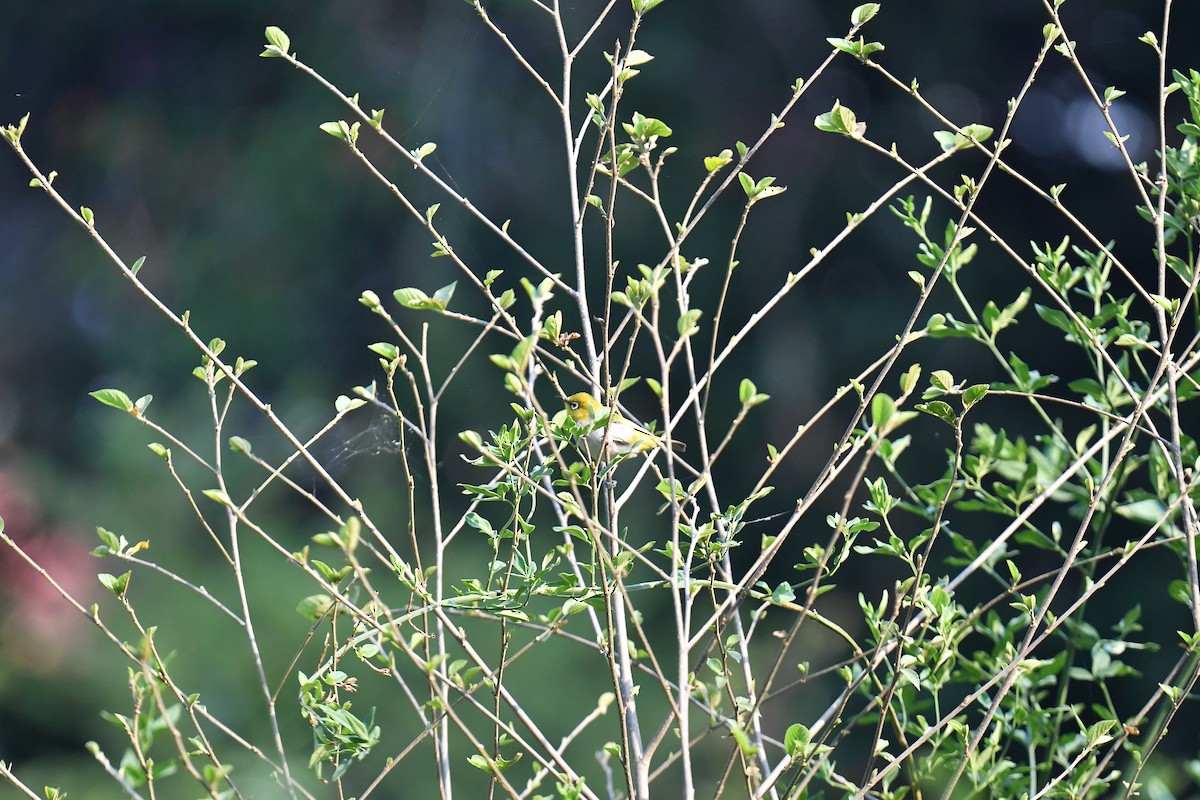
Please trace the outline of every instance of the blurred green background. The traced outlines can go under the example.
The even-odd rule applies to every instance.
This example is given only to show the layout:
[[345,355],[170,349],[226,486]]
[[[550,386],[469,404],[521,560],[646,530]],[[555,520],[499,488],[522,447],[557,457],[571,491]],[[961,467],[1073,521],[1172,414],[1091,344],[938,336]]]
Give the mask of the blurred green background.
[[[32,114],[23,146],[73,203],[91,207],[106,238],[128,262],[146,255],[145,280],[175,310],[190,309],[196,330],[259,362],[251,383],[299,433],[315,431],[332,413],[332,398],[378,376],[367,343],[387,338],[387,330],[356,301],[361,292],[412,285],[431,291],[455,279],[446,260],[430,260],[427,236],[318,124],[347,114],[331,95],[281,61],[259,59],[266,24],[283,27],[300,57],[369,108],[387,108],[385,124],[407,147],[437,141],[432,166],[547,263],[570,264],[561,136],[553,109],[465,2],[42,2],[10,0],[0,12],[0,124]],[[22,163],[0,155],[0,512],[8,530],[76,596],[102,602],[107,620],[120,623],[93,574],[122,567],[90,559],[96,525],[151,543],[150,557],[218,585],[223,567],[157,458],[144,448],[152,433],[86,397],[103,386],[156,397],[150,415],[188,442],[211,449],[212,428],[191,345],[119,277],[90,239],[28,183]],[[824,37],[844,34],[853,2],[790,0],[666,1],[650,16],[637,44],[657,57],[631,85],[624,107],[667,121],[680,152],[667,164],[668,205],[679,209],[699,178],[699,158],[757,137],[797,77],[807,76],[829,51]],[[744,449],[732,452],[724,478],[737,485],[740,459],[761,459],[765,442],[781,442],[839,386],[884,350],[911,310],[914,240],[890,214],[877,215],[752,336],[733,372],[724,411],[735,411],[736,378],[749,375],[773,400],[751,419]],[[793,269],[902,173],[881,159],[810,125],[836,98],[854,110],[877,142],[896,140],[921,160],[936,153],[935,122],[869,70],[843,57],[823,78],[750,168],[753,176],[774,175],[789,191],[757,209],[739,253],[729,330],[736,329]],[[60,782],[75,798],[116,797],[115,784],[93,788],[99,769],[81,745],[91,738],[116,748],[115,731],[96,710],[125,708],[124,663],[98,633],[9,551],[0,552],[0,759],[15,761],[31,783]],[[914,77],[930,100],[957,122],[998,125],[1041,43],[1042,5],[1033,1],[887,3],[866,33],[888,46],[879,59],[898,75]],[[1069,65],[1049,62],[1015,123],[1010,161],[1044,184],[1065,182],[1072,209],[1132,264],[1149,264],[1152,231],[1133,213],[1134,196]],[[1160,27],[1158,3],[1075,0],[1063,9],[1094,84],[1130,91],[1114,112],[1137,159],[1153,156],[1155,60],[1137,35]],[[152,606],[163,649],[178,649],[181,677],[235,723],[258,718],[250,661],[241,648],[221,649],[239,635],[231,623],[151,574],[137,573],[133,593]],[[297,576],[263,558],[256,607],[274,675],[282,674],[307,626],[292,607],[308,590]],[[496,427],[511,417],[497,371],[483,365],[473,393],[448,407],[442,423],[452,478],[476,478],[458,464],[455,430]],[[978,209],[1014,241],[1059,241],[1067,230],[1012,183],[997,182]],[[338,467],[385,521],[403,521],[399,503],[389,506],[400,459],[366,452]],[[488,5],[534,64],[547,68],[558,54],[544,16],[515,1]],[[845,421],[838,416],[816,434],[811,458],[793,459],[765,513],[789,507],[803,494]],[[722,261],[742,202],[730,194],[685,254]],[[455,245],[470,262],[519,274],[520,264],[489,234],[462,224]],[[1196,3],[1176,3],[1170,64],[1181,69],[1200,65]],[[971,349],[946,344],[926,347],[921,357],[971,382],[997,378]],[[969,276],[981,296],[1012,300],[1015,267],[990,251]],[[659,258],[655,222],[627,213],[620,230],[627,265]],[[421,205],[444,200],[394,154],[364,145]],[[225,432],[250,437],[266,454],[283,452],[261,420],[239,407]],[[1031,329],[1046,371],[1079,369],[1057,335]],[[280,497],[273,507],[278,529],[294,524],[297,550],[315,530],[303,506]],[[598,87],[608,68],[595,50],[581,69],[579,90]],[[596,38],[607,51],[627,23],[624,9]],[[437,334],[449,353],[466,334],[445,326]],[[939,177],[947,181],[982,162],[965,159]]]

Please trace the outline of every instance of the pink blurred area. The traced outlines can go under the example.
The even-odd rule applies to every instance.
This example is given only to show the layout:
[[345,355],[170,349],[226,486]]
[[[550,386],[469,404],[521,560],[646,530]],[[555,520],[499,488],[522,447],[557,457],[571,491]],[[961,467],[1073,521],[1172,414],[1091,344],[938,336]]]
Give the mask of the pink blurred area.
[[34,492],[21,476],[18,461],[10,461],[0,466],[0,512],[5,540],[0,546],[0,659],[12,670],[42,674],[70,667],[66,662],[77,650],[76,641],[88,625],[87,618],[64,597],[64,592],[85,608],[98,598],[95,562],[81,536],[46,520]]

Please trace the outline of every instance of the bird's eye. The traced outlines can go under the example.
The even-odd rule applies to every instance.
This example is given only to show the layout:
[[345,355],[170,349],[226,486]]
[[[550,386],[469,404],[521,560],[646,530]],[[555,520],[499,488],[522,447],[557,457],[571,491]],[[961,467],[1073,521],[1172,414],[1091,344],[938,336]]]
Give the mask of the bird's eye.
[[569,406],[572,410],[578,409],[579,405],[577,402],[571,402],[570,401]]

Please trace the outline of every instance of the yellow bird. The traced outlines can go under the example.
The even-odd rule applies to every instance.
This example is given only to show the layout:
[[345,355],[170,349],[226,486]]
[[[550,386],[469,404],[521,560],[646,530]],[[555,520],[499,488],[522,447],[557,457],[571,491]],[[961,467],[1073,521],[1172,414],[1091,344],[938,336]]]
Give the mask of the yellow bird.
[[[594,426],[583,438],[583,444],[591,458],[595,458],[603,442],[607,441],[606,457],[610,459],[622,453],[647,453],[664,444],[663,440],[636,423],[626,419],[617,411],[611,411],[588,392],[580,392],[564,399],[568,415],[579,426]],[[681,451],[685,449],[684,443],[672,439],[671,448]]]

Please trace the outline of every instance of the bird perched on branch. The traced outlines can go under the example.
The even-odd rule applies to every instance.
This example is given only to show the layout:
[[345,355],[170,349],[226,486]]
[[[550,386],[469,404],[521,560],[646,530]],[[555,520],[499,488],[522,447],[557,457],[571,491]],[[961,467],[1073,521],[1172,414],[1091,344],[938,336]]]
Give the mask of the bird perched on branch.
[[[583,444],[590,457],[594,459],[600,450],[602,443],[607,442],[605,456],[609,459],[624,453],[647,453],[665,444],[664,440],[638,424],[623,417],[619,411],[611,411],[588,392],[580,392],[564,399],[568,414],[577,426],[590,428],[583,438]],[[681,441],[671,440],[672,449],[683,451],[685,447]]]

